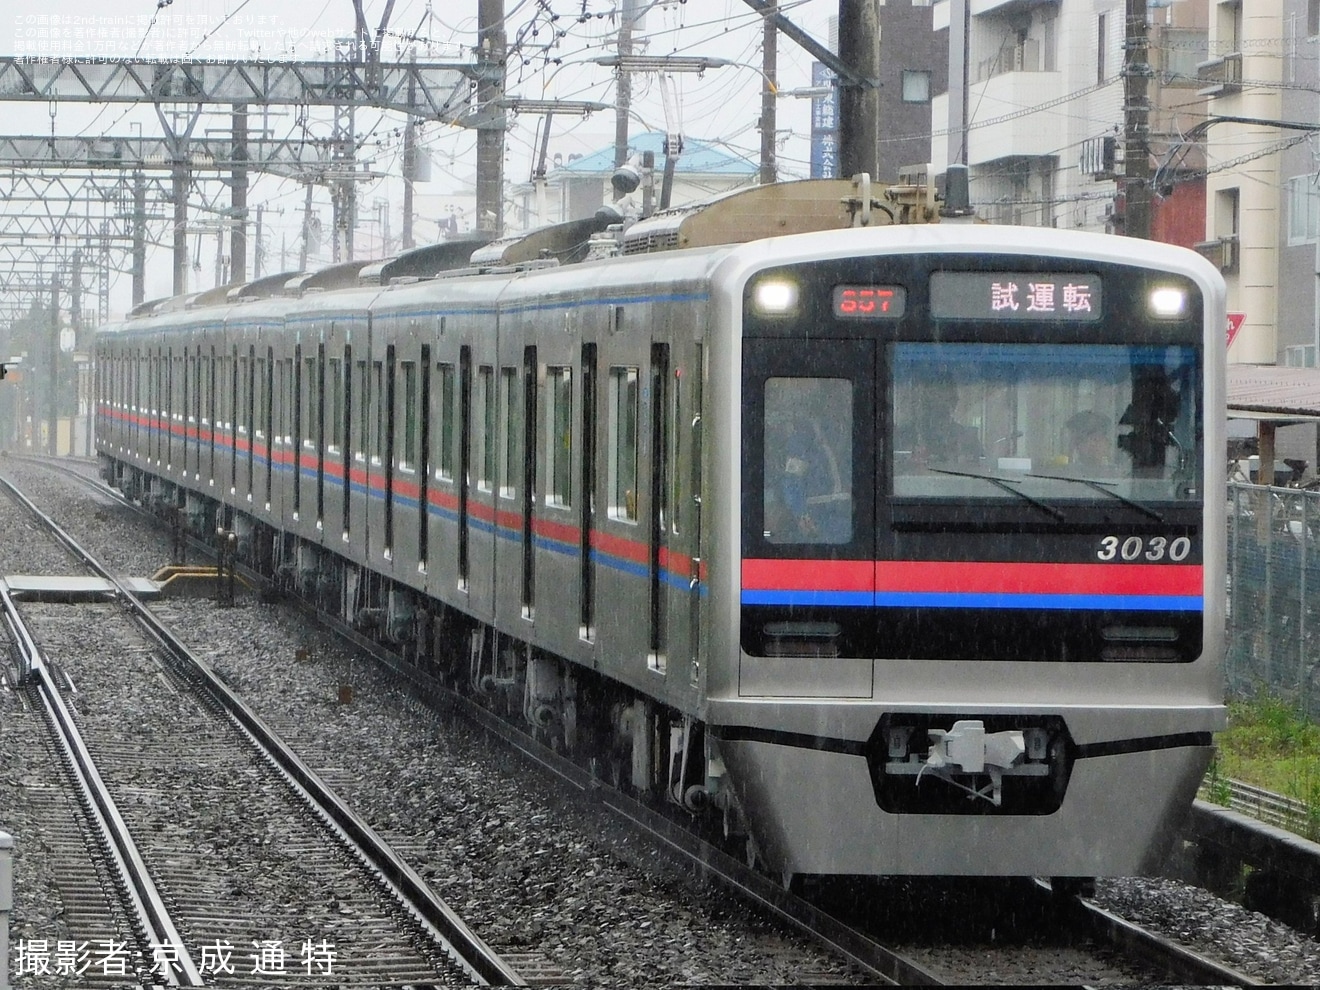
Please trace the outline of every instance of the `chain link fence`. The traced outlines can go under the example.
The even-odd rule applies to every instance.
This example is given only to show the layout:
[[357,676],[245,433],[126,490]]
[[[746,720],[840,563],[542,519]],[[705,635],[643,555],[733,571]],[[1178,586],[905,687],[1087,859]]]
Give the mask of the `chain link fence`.
[[1320,565],[1320,491],[1260,486],[1233,482],[1228,484],[1227,501],[1228,605],[1226,674],[1229,697],[1242,699],[1265,693],[1290,701],[1314,720],[1320,717]]

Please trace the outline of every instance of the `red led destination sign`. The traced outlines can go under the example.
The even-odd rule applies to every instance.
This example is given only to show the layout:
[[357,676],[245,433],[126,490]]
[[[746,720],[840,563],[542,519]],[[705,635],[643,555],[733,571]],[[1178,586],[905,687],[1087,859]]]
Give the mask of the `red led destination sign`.
[[836,285],[833,291],[832,309],[835,317],[845,319],[895,319],[904,315],[906,291],[902,286],[859,285]]

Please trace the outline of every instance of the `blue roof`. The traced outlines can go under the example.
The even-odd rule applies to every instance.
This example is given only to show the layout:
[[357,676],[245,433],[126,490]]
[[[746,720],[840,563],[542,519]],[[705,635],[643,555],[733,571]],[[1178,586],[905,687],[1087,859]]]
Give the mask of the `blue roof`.
[[[758,172],[760,166],[751,160],[721,151],[712,144],[690,137],[683,137],[683,151],[677,161],[676,171],[682,173],[717,174],[740,177],[753,175]],[[554,172],[574,176],[598,175],[607,176],[615,170],[615,148],[611,146],[576,159],[558,168]],[[663,145],[665,135],[659,131],[629,136],[629,154],[650,151],[655,154],[657,169],[664,164]]]

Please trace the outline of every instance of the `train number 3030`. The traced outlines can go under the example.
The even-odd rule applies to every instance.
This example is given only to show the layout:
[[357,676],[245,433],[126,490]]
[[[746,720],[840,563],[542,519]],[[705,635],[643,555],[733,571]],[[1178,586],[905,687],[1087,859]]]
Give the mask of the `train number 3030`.
[[1107,536],[1102,539],[1097,554],[1098,559],[1106,561],[1118,560],[1131,561],[1142,559],[1149,561],[1168,560],[1179,563],[1187,557],[1191,549],[1191,540],[1185,536],[1170,539],[1160,536],[1145,538],[1134,536],[1123,538],[1116,536]]

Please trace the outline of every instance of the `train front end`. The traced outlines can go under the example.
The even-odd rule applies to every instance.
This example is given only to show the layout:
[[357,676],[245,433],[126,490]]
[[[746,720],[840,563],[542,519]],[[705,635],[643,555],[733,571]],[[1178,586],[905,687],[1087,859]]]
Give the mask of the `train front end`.
[[1223,440],[1224,292],[1218,273],[1189,251],[1120,238],[1021,228],[941,225],[810,235],[746,246],[723,269],[725,331],[711,335],[711,377],[728,376],[708,429],[712,502],[739,508],[710,521],[706,717],[759,857],[782,874],[1102,876],[1149,873],[1166,853],[1211,758],[1213,732],[1224,727],[1222,458]]

